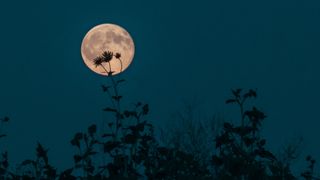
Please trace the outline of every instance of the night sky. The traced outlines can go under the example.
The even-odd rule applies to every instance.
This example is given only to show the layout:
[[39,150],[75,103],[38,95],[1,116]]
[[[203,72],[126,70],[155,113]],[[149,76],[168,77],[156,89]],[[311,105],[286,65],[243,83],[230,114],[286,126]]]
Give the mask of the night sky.
[[300,0],[246,1],[214,1],[210,0],[188,1],[179,1],[165,0],[153,1],[95,0],[79,1],[8,1],[0,5],[1,38],[0,47],[1,56],[0,67],[0,116],[10,116],[11,122],[3,129],[9,136],[1,141],[1,149],[8,149],[11,162],[18,163],[25,159],[34,157],[37,140],[49,149],[49,157],[55,166],[64,168],[72,165],[72,154],[76,151],[69,143],[75,133],[84,130],[93,123],[100,124],[108,116],[102,111],[109,103],[106,95],[102,93],[100,85],[108,82],[106,78],[95,74],[84,65],[80,52],[81,42],[87,31],[97,24],[106,23],[114,23],[126,28],[134,40],[136,49],[134,60],[130,67],[118,77],[128,80],[120,89],[128,105],[137,101],[149,102],[151,111],[150,118],[157,126],[164,126],[172,119],[170,114],[183,108],[183,101],[196,101],[202,109],[202,113],[209,117],[218,114],[229,120],[236,116],[237,109],[224,103],[232,88],[257,88],[259,97],[257,103],[269,117],[264,121],[263,132],[268,141],[268,146],[276,151],[285,143],[301,135],[304,139],[303,155],[310,154],[320,161],[319,149],[320,123],[319,113],[320,91],[319,77],[320,73],[320,1],[315,0],[305,1]]

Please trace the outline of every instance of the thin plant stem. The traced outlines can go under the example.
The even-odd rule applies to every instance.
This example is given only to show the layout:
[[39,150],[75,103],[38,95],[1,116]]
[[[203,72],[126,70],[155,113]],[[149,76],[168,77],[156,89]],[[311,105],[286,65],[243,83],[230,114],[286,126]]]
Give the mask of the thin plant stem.
[[[107,93],[111,101],[113,108],[118,109],[116,110],[120,111],[119,104],[117,104],[117,107],[112,96],[110,92],[107,89]],[[117,112],[116,121],[116,130],[114,140],[117,140],[118,132],[118,128],[119,124],[118,115],[119,112]],[[114,81],[112,76],[112,74],[110,78],[112,79],[113,86],[115,93],[116,97],[118,93],[117,92]],[[108,71],[101,63],[101,66],[109,76],[109,72],[111,72],[111,65],[109,62],[110,71]]]
[[121,58],[118,58],[119,62],[120,60],[120,65],[121,67],[120,72],[122,72],[123,67]]
[[[108,61],[110,71],[108,72],[112,72],[111,65],[110,61]],[[112,77],[112,74],[111,75]]]
[[[113,106],[113,108],[116,108],[116,106],[113,101],[112,96],[108,90],[107,89],[107,93],[108,95],[111,100],[111,102]],[[107,71],[107,70],[101,63],[101,67],[102,67],[108,75],[109,71]]]
[[117,104],[117,110],[116,121],[117,119],[116,125],[117,123],[116,130],[116,136],[118,136],[118,131],[120,124],[120,113],[121,111],[120,106],[120,102],[118,90],[117,84],[114,79],[112,75],[110,78],[111,78],[113,85],[115,96],[117,99],[115,100]]
[[[118,100],[114,100],[110,93],[108,92],[109,97],[110,96],[112,103],[114,107],[115,108],[117,109],[116,122],[116,126],[115,139],[118,139],[118,134],[120,122],[120,113],[121,111],[120,106],[120,102],[119,95],[118,91],[117,84],[114,79],[112,75],[112,73],[110,76],[112,84],[114,91],[115,96],[117,99]],[[110,61],[108,62],[110,71],[108,71],[101,63],[102,68],[108,73],[108,76],[110,72],[112,72],[111,64]],[[117,104],[115,105],[114,101],[116,101]]]
[[104,69],[107,74],[110,72],[101,64],[99,65]]

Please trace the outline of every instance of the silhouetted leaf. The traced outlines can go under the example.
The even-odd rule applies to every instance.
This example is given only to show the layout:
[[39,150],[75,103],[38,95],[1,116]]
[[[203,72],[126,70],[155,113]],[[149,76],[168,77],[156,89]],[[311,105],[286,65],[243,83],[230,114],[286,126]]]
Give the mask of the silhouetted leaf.
[[255,107],[253,107],[252,110],[248,111],[245,111],[245,116],[247,116],[254,127],[259,126],[261,125],[261,121],[265,119],[267,117],[264,113],[260,111]]
[[235,103],[237,101],[234,99],[228,99],[225,103],[227,104],[231,103]]
[[89,149],[84,153],[82,158],[85,159],[90,156],[97,154],[98,153],[92,150],[93,149]]
[[142,104],[143,103],[139,102],[134,106],[138,107],[142,105]]
[[83,134],[81,133],[76,133],[74,137],[70,142],[73,146],[78,146],[76,147],[80,148],[80,140],[83,139]]
[[118,79],[117,83],[121,83],[126,81],[123,79],[119,80]]
[[306,158],[306,161],[311,161],[312,158],[309,154]]
[[113,99],[117,101],[121,101],[119,100],[123,97],[121,96],[112,96]]
[[136,111],[131,111],[125,110],[124,113],[123,113],[126,118],[131,117],[131,116],[137,118],[138,118],[138,115]]
[[237,98],[241,97],[240,96],[240,92],[241,94],[242,89],[238,88],[240,89],[232,90],[233,95]]
[[263,149],[261,149],[257,151],[257,153],[260,157],[265,158],[272,160],[275,160],[276,158],[271,152]]
[[36,164],[35,161],[31,160],[24,160],[21,164],[21,166],[31,165],[35,165]]
[[8,135],[3,134],[1,136],[0,134],[0,138],[6,137]]
[[250,90],[242,96],[245,98],[252,97],[256,98],[257,96],[256,91],[255,91],[251,89]]
[[108,108],[104,108],[103,111],[116,112],[118,111],[116,109],[107,107]]
[[101,85],[103,92],[107,92],[109,90],[110,86]]

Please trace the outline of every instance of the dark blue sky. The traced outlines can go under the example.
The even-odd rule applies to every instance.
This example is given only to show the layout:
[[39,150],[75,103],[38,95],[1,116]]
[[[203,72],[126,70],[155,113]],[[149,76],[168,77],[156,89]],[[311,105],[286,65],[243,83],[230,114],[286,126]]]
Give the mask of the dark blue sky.
[[[133,64],[120,76],[128,80],[121,89],[128,103],[139,100],[147,102],[151,105],[151,118],[157,125],[164,125],[170,118],[170,113],[183,107],[181,101],[197,98],[203,106],[207,115],[222,114],[227,120],[234,116],[228,112],[235,112],[223,103],[232,88],[257,88],[259,96],[258,103],[269,117],[265,122],[263,130],[271,147],[276,150],[289,140],[298,136],[303,136],[305,140],[304,153],[311,153],[320,161],[318,153],[320,146],[318,139],[320,123],[319,113],[320,91],[319,79],[320,55],[320,2],[316,0],[304,1],[300,0],[248,1],[174,1],[170,0],[148,1],[101,0],[79,1],[26,1],[2,3],[0,7],[1,36],[0,87],[0,116],[9,115],[12,120],[5,130],[8,134],[8,138],[2,141],[1,147],[9,150],[11,160],[17,162],[34,156],[35,145],[38,140],[50,149],[53,164],[63,167],[71,165],[73,149],[68,143],[76,131],[84,130],[92,123],[101,123],[106,116],[101,110],[109,103],[99,87],[108,80],[91,72],[83,63],[80,53],[81,40],[89,29],[100,23],[116,23],[127,29],[135,40],[136,52]],[[62,153],[67,158],[58,158]]]

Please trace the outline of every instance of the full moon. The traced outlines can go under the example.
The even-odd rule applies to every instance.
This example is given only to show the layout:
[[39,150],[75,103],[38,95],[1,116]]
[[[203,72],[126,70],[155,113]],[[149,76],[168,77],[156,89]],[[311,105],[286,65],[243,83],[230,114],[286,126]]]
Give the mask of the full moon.
[[[82,42],[81,49],[81,54],[85,64],[93,71],[101,75],[108,76],[108,71],[113,71],[112,75],[118,74],[126,70],[133,60],[135,49],[133,40],[129,33],[123,28],[117,25],[113,24],[102,24],[94,27],[86,34]],[[102,61],[102,63],[95,63],[98,57],[103,57],[103,53],[109,53],[110,61]]]

